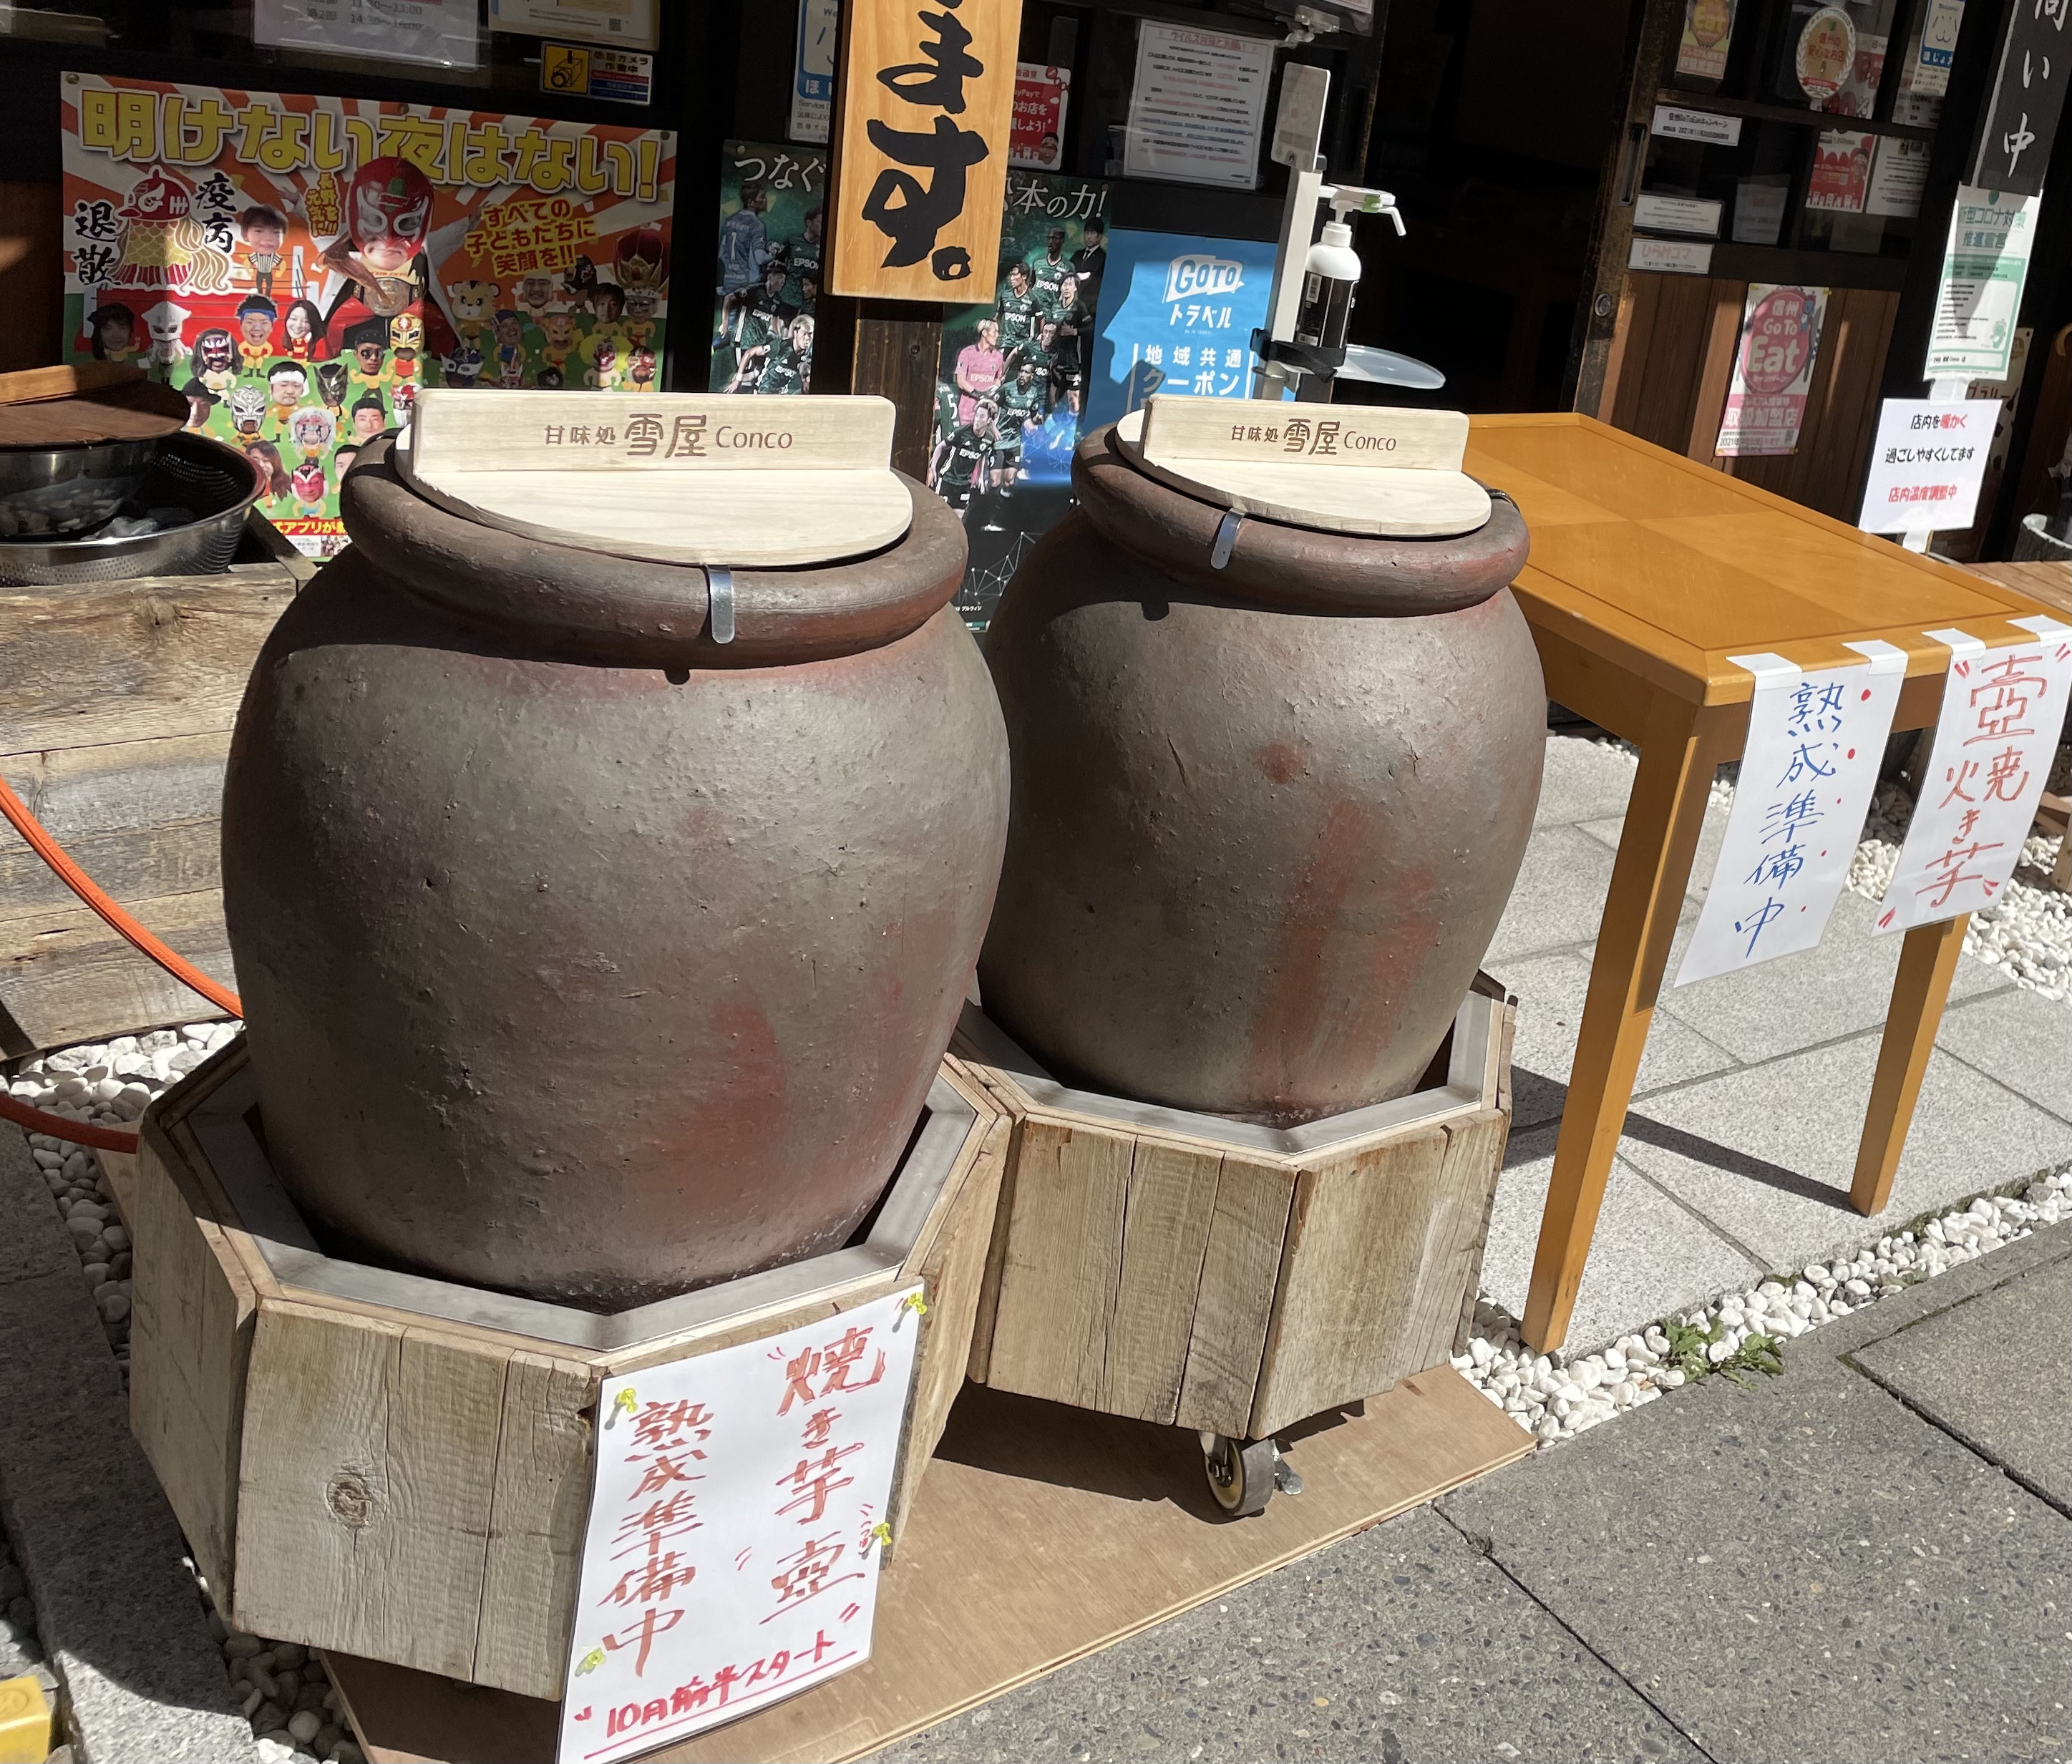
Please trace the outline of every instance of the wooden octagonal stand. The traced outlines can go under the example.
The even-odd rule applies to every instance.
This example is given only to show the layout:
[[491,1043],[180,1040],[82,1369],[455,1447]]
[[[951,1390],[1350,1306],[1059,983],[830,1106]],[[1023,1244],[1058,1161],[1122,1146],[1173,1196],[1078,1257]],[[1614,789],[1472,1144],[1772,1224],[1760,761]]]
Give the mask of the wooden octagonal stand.
[[1004,1155],[1006,1125],[985,1090],[946,1059],[915,1137],[865,1239],[831,1254],[610,1317],[335,1259],[323,1253],[270,1169],[257,1132],[257,1096],[240,1038],[145,1115],[130,1211],[136,1262],[131,1370],[132,1426],[160,1478],[225,1618],[243,1630],[546,1700],[561,1696],[589,1494],[591,1430],[602,1379],[781,1333],[921,1281],[928,1305],[890,1507],[894,1545],[964,1374]]

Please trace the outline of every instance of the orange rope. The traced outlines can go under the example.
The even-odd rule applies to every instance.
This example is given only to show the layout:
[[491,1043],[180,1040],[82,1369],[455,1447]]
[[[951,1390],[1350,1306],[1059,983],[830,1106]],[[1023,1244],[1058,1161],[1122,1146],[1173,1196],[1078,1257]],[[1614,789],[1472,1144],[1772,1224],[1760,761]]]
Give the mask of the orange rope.
[[[190,964],[140,925],[80,870],[1,777],[0,812],[67,886],[120,935],[176,979],[232,1016],[241,1018],[244,1011],[239,997]],[[100,1149],[127,1152],[137,1150],[138,1136],[134,1131],[114,1129],[73,1121],[0,1095],[0,1116],[31,1131]]]

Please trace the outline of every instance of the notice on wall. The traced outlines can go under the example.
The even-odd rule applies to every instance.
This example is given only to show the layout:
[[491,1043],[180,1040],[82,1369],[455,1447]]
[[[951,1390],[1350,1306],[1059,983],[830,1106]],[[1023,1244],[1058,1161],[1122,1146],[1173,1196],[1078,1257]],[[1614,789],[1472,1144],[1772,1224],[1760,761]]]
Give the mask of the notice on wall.
[[407,420],[420,385],[645,391],[661,385],[675,151],[673,134],[360,99],[280,95],[67,73],[62,84],[67,356],[136,362],[188,396],[191,429],[242,450],[266,482],[257,507],[306,554],[327,557],[346,543],[337,501],[339,476],[366,440]]
[[1808,672],[1773,653],[1729,658],[1755,675],[1749,731],[1725,840],[1700,917],[1675,982],[1678,986],[1817,946],[1855,854],[1905,676],[1906,652],[1876,639],[1847,644],[1868,657],[1868,664]]
[[1883,401],[1858,524],[1861,530],[1885,533],[1967,528],[1972,521],[2001,406],[1997,398],[1953,402],[1890,400]]
[[1854,23],[1844,8],[1829,4],[1811,13],[1802,27],[1793,53],[1793,65],[1798,84],[1815,109],[1823,108],[1837,94],[1848,77],[1855,60],[1857,39]]
[[1779,239],[1789,197],[1789,179],[1766,177],[1741,180],[1737,183],[1732,236],[1735,242],[1774,246]]
[[1089,415],[1091,426],[1116,420],[1159,391],[1223,398],[1248,398],[1255,363],[1249,347],[1252,331],[1264,324],[1276,249],[1272,242],[1127,231],[1118,232],[1111,247],[1114,261],[1101,310]]
[[1915,39],[1915,52],[1906,88],[1914,95],[1940,98],[1946,94],[1965,8],[1965,0],[1929,0]]
[[608,1764],[738,1718],[868,1660],[891,1488],[919,1332],[917,1287],[771,1337],[603,1381],[599,1392],[595,1467],[559,1734],[559,1764]]
[[1827,288],[1752,284],[1748,290],[1744,320],[1715,452],[1726,458],[1787,454],[1795,451],[1818,351],[1828,294]]
[[1014,167],[1055,171],[1061,163],[1071,75],[1069,68],[1023,63],[1018,64],[1013,115],[1010,127],[1009,164]]
[[471,70],[479,64],[480,35],[474,0],[254,0],[252,40],[261,46],[316,50],[322,52]]
[[1893,137],[1878,138],[1863,211],[1868,215],[1910,219],[1918,215],[1926,186],[1930,142]]
[[1715,145],[1735,146],[1740,142],[1742,119],[1737,116],[1723,116],[1712,113],[1657,104],[1653,113],[1651,134],[1667,138],[1688,139]]
[[1629,269],[1658,273],[1704,275],[1709,273],[1713,248],[1711,244],[1673,241],[1635,236],[1629,242]]
[[1685,0],[1684,21],[1675,64],[1675,72],[1681,76],[1716,80],[1724,78],[1734,26],[1737,0]]
[[1923,788],[1875,924],[1877,934],[1901,931],[1992,906],[2018,863],[2054,756],[2072,685],[2072,628],[2045,615],[2009,621],[2036,632],[2035,642],[1990,648],[1960,631],[1932,631],[1926,634],[1950,646],[1952,654]]
[[1831,130],[1822,132],[1818,138],[1805,200],[1806,209],[1853,213],[1864,210],[1870,175],[1874,137],[1864,131]]
[[2033,246],[2039,199],[1963,186],[1956,192],[1923,378],[1998,378],[2005,375]]
[[1124,175],[1252,190],[1256,186],[1260,145],[1276,45],[1268,39],[1204,31],[1148,21],[1141,22],[1124,147]]
[[1868,118],[1873,115],[1877,94],[1882,76],[1888,42],[1887,37],[1858,32],[1851,68],[1837,91],[1821,107],[1831,114]]
[[1635,200],[1634,225],[1655,230],[1716,237],[1720,231],[1723,204],[1717,200],[1642,192]]
[[835,60],[839,31],[840,0],[800,0],[788,125],[791,141],[824,146],[828,142],[835,85]]
[[610,44],[652,51],[657,47],[657,0],[489,0],[489,23],[492,31]]
[[813,338],[819,309],[827,164],[825,151],[778,144],[729,141],[723,146],[711,351],[707,390],[751,394],[802,394],[811,390]]

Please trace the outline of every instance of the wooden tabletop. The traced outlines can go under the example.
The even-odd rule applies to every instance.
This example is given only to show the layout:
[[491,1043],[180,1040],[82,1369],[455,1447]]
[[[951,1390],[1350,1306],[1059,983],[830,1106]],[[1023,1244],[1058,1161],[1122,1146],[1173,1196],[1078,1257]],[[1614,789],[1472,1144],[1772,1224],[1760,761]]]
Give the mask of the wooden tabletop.
[[1464,466],[1469,474],[1515,499],[1531,530],[1531,559],[1513,587],[1530,621],[1661,689],[1707,705],[1746,701],[1753,676],[1726,660],[1729,655],[1771,650],[1809,668],[1860,661],[1843,641],[1878,637],[1909,653],[1908,676],[1941,675],[1950,652],[1922,633],[1952,625],[1995,644],[2030,637],[2006,622],[2039,611],[2029,598],[1953,565],[1934,561],[1577,413],[1474,417]]

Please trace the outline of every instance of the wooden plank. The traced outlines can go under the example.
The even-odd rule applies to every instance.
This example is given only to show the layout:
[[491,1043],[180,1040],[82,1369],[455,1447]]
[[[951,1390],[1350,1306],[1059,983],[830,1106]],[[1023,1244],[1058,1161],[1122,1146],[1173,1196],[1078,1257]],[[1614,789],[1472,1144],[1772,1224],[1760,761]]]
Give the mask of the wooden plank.
[[261,1299],[247,1383],[232,1620],[249,1632],[389,1658],[422,1670],[463,1676],[474,1667],[508,1355],[407,1326],[354,1318],[291,1300]]
[[1295,1170],[1283,1163],[1248,1160],[1231,1153],[1223,1160],[1189,1343],[1186,1372],[1175,1419],[1180,1426],[1237,1436],[1248,1425],[1272,1310],[1297,1178]]
[[146,384],[146,373],[141,364],[91,360],[82,363],[27,368],[0,373],[0,405],[23,404],[72,397],[77,393],[125,384],[139,385]]
[[561,1692],[590,1492],[590,1457],[598,1380],[582,1363],[523,1351],[510,1355],[504,1389],[482,1585],[481,1614],[471,1676],[475,1681],[526,1696],[554,1698]]
[[1297,1183],[1276,1297],[1248,1434],[1257,1438],[1340,1404],[1386,1389],[1399,1375],[1419,1368],[1403,1358],[1407,1329],[1417,1306],[1425,1237],[1441,1184],[1448,1138],[1444,1129],[1434,1129],[1374,1152],[1326,1162],[1305,1171]]
[[65,219],[51,181],[10,178],[0,181],[0,310],[10,314],[10,323],[0,328],[0,370],[32,369],[57,360],[64,352],[64,302],[59,297],[64,274]]
[[1850,1203],[1859,1214],[1874,1217],[1888,1206],[1899,1162],[1971,915],[1961,913],[1949,919],[1914,927],[1905,933],[1852,1184]]
[[1104,1386],[1109,1329],[1119,1282],[1133,1139],[1130,1135],[1085,1126],[1066,1128],[1036,1117],[1023,1126],[987,1380],[1002,1389],[1097,1407]]
[[170,1145],[147,1133],[135,1160],[136,1184],[125,1213],[135,1256],[130,1353],[130,1425],[194,1552],[197,1568],[220,1597],[233,1583],[244,1388],[257,1301],[204,1197]]
[[1970,564],[1965,567],[2000,586],[2010,588],[2037,602],[2039,607],[2064,618],[2072,618],[2072,568],[2063,563],[2026,561]]
[[1665,278],[1651,274],[1626,274],[1611,353],[1597,411],[1605,422],[1630,430],[1637,421],[1642,389],[1646,378],[1653,333],[1659,315],[1661,289]]
[[[885,1573],[870,1662],[812,1691],[652,1756],[658,1764],[854,1760],[1154,1626],[1531,1452],[1532,1439],[1443,1364],[1289,1444],[1289,1455],[1308,1491],[1239,1524],[1217,1522],[1192,1436],[1167,1428],[1072,1411],[975,1387],[960,1401],[915,1507],[906,1548]],[[326,1662],[372,1764],[428,1758],[460,1764],[545,1764],[553,1754],[557,1708],[333,1654]]]
[[1168,1145],[1148,1133],[1137,1136],[1128,1181],[1118,1286],[1110,1321],[1099,1405],[1104,1412],[1169,1424],[1177,1413],[1201,1287],[1206,1249],[1215,1217],[1222,1157]]
[[1492,1110],[1473,1120],[1447,1126],[1445,1149],[1423,1237],[1412,1298],[1393,1352],[1403,1365],[1420,1367],[1444,1360],[1453,1353],[1464,1318],[1471,1317],[1497,1182],[1509,1128],[1508,1116]]
[[[67,446],[108,442],[159,439],[179,433],[187,420],[189,409],[182,394],[170,385],[140,377],[126,383],[39,391],[25,399],[10,400],[0,394],[0,446],[34,447]],[[55,387],[45,376],[72,375],[73,368],[60,368],[29,370],[0,377],[0,382],[23,381]],[[104,373],[120,364],[108,363],[82,364],[86,372]]]
[[1711,463],[1716,458],[1716,442],[1739,343],[1748,284],[1736,281],[1716,281],[1711,283],[1712,302],[1699,364],[1688,441],[1683,450],[1688,458]]
[[92,1153],[100,1166],[122,1224],[130,1229],[135,1201],[138,1153],[97,1148]]
[[[1321,472],[1378,467],[1451,473],[1459,472],[1470,427],[1466,413],[1456,411],[1361,405],[1334,405],[1328,414],[1338,425],[1329,446],[1322,446],[1315,433],[1316,413],[1299,413],[1312,420],[1301,445],[1285,438],[1288,421],[1297,414],[1281,401],[1229,400],[1157,393],[1145,402],[1141,446],[1146,458],[1157,463],[1206,461],[1285,465],[1296,460]],[[1275,439],[1264,438],[1267,428],[1276,430]]]
[[[1026,1116],[1010,1112],[1006,1117],[1009,1131],[1005,1157],[975,1314],[967,1377],[980,1384],[989,1383],[993,1336],[996,1331],[1000,1289],[1004,1273],[1022,1141],[1026,1125]],[[1007,1108],[1005,1092],[1013,1088],[989,1086],[989,1092]]]

